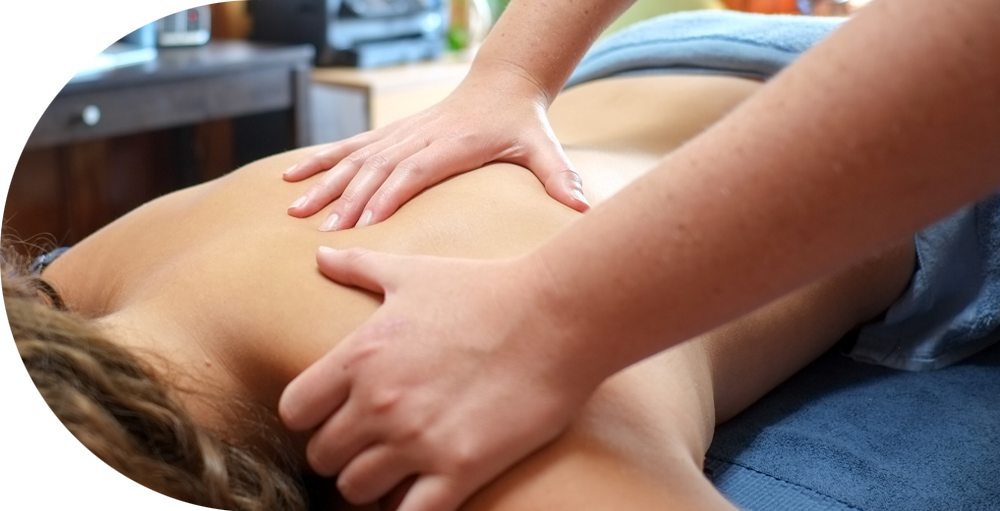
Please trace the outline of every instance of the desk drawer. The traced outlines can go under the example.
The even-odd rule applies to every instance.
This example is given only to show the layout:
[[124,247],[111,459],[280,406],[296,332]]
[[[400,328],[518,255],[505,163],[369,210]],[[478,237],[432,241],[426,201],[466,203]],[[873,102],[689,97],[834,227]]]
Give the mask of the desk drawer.
[[288,67],[280,67],[214,77],[204,77],[85,93],[60,93],[41,117],[26,145],[32,148],[175,127],[211,120],[292,108],[294,102],[292,75]]

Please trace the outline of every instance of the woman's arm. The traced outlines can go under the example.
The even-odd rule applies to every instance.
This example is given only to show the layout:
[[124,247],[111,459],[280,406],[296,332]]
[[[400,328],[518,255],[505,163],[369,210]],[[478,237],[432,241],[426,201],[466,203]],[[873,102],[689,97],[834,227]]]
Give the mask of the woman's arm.
[[336,230],[380,222],[422,190],[446,178],[496,160],[519,164],[534,171],[552,197],[581,212],[589,207],[583,195],[580,179],[556,140],[546,118],[546,110],[592,42],[633,0],[516,0],[511,2],[475,57],[469,74],[451,95],[434,107],[385,127],[333,144],[303,160],[285,173],[285,180],[297,181],[325,170],[331,169],[288,210],[293,216],[311,216],[337,198],[323,230]]

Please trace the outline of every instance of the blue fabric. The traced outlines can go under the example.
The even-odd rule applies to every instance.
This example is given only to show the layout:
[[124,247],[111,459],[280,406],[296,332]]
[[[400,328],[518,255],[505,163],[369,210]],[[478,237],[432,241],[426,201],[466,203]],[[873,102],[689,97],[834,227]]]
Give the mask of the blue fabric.
[[29,271],[35,274],[41,274],[43,270],[69,249],[69,247],[60,247],[36,257],[29,267]]
[[909,370],[935,369],[958,361],[996,342],[1000,325],[1000,252],[1000,199],[995,195],[979,203],[965,208],[918,233],[915,238],[918,267],[905,294],[887,312],[883,320],[862,329],[850,356],[858,360]]
[[841,18],[833,18],[751,14],[728,11],[688,11],[663,16],[635,24],[610,36],[596,45],[584,58],[569,80],[567,87],[595,79],[631,74],[671,72],[725,74],[761,79],[768,79],[843,22]]
[[867,511],[1000,510],[1000,345],[995,345],[957,364],[937,371],[910,372],[855,362],[832,350],[731,421],[719,427],[707,455],[706,472],[724,495],[745,511],[774,511],[863,510]]

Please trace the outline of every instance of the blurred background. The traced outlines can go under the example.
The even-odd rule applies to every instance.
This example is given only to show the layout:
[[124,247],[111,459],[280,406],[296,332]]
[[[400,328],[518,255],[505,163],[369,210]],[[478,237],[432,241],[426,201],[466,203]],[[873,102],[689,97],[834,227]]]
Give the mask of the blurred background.
[[[220,0],[159,0],[162,26],[163,6],[192,6],[178,21],[197,28],[197,38],[173,42],[210,50],[224,41],[279,44],[313,43],[316,48],[315,70],[307,68],[310,83],[295,96],[296,108],[308,107],[308,137],[276,149],[328,142],[384,125],[428,106],[446,96],[465,75],[471,55],[510,0]],[[40,247],[73,243],[140,204],[181,186],[221,176],[247,160],[234,151],[234,138],[248,134],[233,119],[213,118],[182,127],[78,139],[48,147],[0,152],[0,223],[9,232]],[[99,7],[95,15],[82,19],[0,28],[0,56],[19,56],[96,41],[128,41],[116,14],[128,0],[98,0]],[[866,0],[640,0],[607,30],[608,34],[641,20],[676,11],[700,9],[732,9],[762,13],[847,15]],[[57,103],[63,90],[79,95],[87,81],[114,80],[114,72],[31,91],[0,79],[0,107],[40,96]],[[409,4],[407,15],[436,39],[423,40],[418,52],[401,46],[391,30],[399,30],[399,18],[379,15]],[[359,40],[380,34],[386,44],[376,40],[370,67],[347,51],[329,51],[331,34],[346,34]],[[0,116],[0,128],[15,130],[45,121],[54,126],[66,121],[33,118],[43,114],[34,114],[25,119]],[[159,58],[144,67],[154,74],[168,54],[197,56],[199,49],[176,50],[159,39]],[[306,21],[302,24],[276,22],[269,14],[281,9]],[[177,167],[196,169],[196,175],[177,180]],[[5,5],[24,0],[0,0],[0,15]],[[412,6],[425,9],[420,18]],[[125,75],[138,75],[134,68]],[[263,131],[256,140],[269,136]]]

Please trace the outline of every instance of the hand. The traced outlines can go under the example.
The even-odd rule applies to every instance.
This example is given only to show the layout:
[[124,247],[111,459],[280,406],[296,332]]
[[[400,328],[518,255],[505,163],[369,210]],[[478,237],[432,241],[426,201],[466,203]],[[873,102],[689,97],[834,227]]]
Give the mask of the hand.
[[580,212],[590,207],[583,195],[581,181],[552,132],[546,116],[549,101],[538,87],[509,72],[503,78],[478,78],[471,71],[469,77],[444,101],[424,111],[381,128],[333,144],[307,157],[284,173],[286,181],[299,181],[323,171],[328,171],[287,210],[291,216],[310,217],[339,197],[320,229],[329,231],[370,225],[384,220],[419,192],[447,178],[494,161],[516,163],[533,171],[554,199]]
[[321,271],[336,282],[386,294],[383,306],[364,324],[287,386],[278,405],[281,418],[291,430],[305,430],[319,426],[307,446],[307,461],[317,473],[328,476],[339,473],[338,487],[346,499],[357,504],[372,502],[412,476],[416,477],[398,509],[402,511],[451,511],[483,485],[515,462],[557,436],[600,381],[582,381],[578,365],[567,371],[557,370],[562,360],[556,342],[567,333],[539,304],[532,286],[513,286],[521,275],[527,283],[540,281],[513,262],[457,260],[418,256],[395,256],[355,249],[339,251],[323,248],[316,257]]

